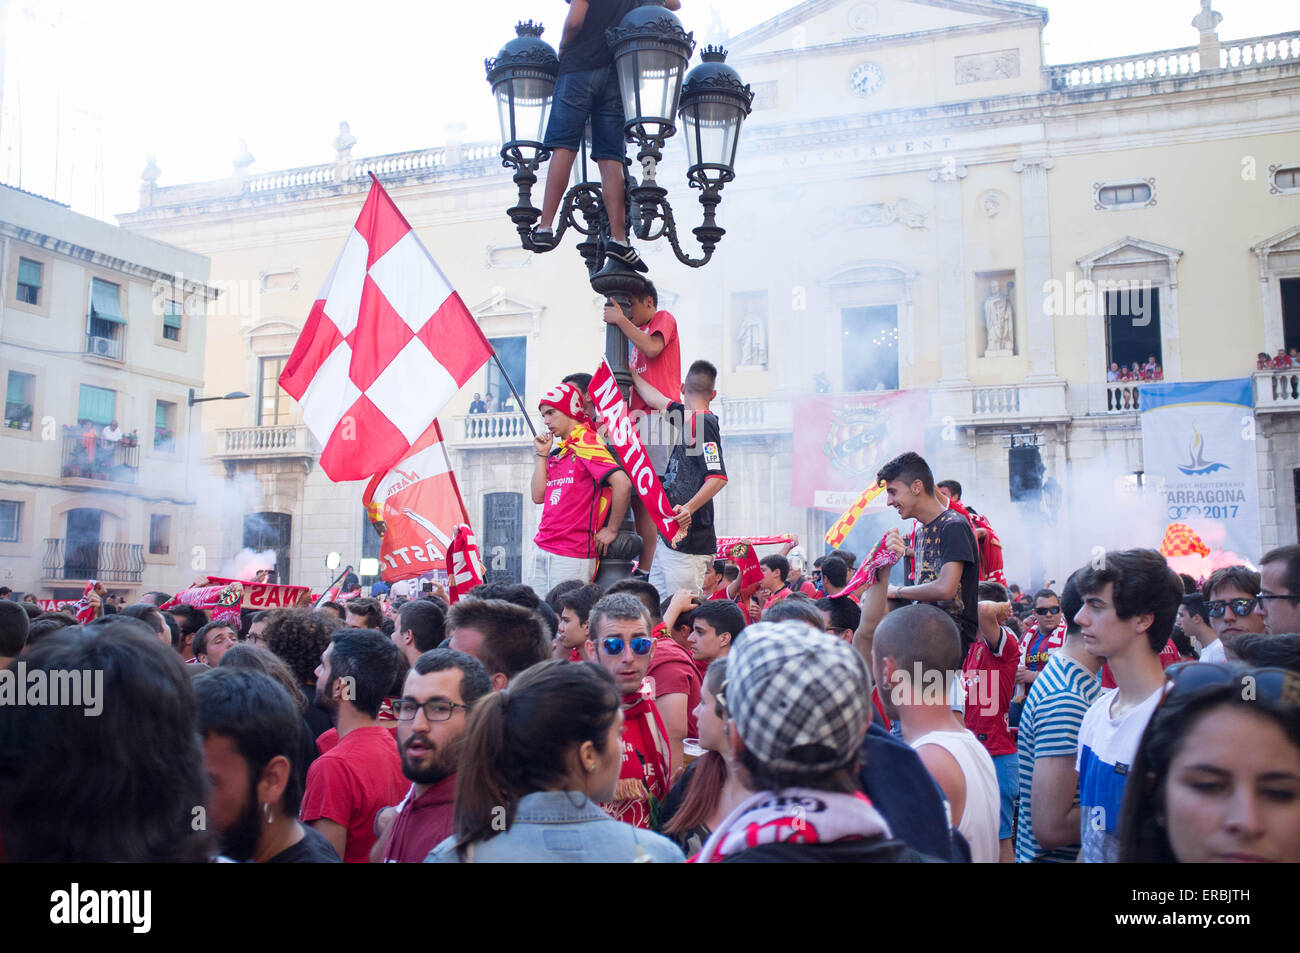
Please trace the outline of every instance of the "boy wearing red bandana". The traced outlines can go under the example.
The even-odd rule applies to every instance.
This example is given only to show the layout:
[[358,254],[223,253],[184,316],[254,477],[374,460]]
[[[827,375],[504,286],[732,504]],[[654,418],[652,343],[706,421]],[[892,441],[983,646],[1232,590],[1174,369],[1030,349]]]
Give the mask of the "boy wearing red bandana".
[[657,828],[659,808],[667,794],[671,767],[668,735],[653,699],[654,686],[644,677],[657,643],[651,636],[650,621],[642,603],[631,594],[617,593],[602,598],[593,606],[589,618],[589,645],[597,662],[614,676],[622,699],[624,722],[621,736],[622,766],[613,801],[600,806],[616,819],[646,829]]
[[[538,402],[546,428],[534,441],[535,465],[531,481],[532,501],[545,507],[534,542],[536,547],[532,584],[539,592],[546,593],[558,583],[571,578],[589,582],[594,577],[597,559],[616,538],[631,495],[631,483],[595,432],[583,408],[582,394],[571,384],[559,384]],[[551,448],[558,437],[558,449]]]

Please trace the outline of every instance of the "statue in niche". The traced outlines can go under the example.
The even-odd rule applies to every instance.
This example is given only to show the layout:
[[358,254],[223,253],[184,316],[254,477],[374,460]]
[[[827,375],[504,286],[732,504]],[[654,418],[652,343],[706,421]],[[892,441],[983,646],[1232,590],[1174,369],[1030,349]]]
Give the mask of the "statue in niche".
[[755,311],[750,311],[740,324],[737,335],[740,367],[765,368],[767,364],[767,333],[764,318]]
[[986,357],[1007,356],[1014,354],[1014,311],[1009,292],[1011,286],[1009,282],[1007,293],[1001,292],[999,282],[995,280],[990,282],[990,293],[983,302],[983,312],[987,333]]

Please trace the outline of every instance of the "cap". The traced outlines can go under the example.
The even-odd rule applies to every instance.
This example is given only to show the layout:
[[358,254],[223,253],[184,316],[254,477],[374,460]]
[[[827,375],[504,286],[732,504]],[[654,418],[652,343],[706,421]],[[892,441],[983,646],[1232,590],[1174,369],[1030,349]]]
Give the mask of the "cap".
[[834,770],[850,763],[857,753],[870,719],[870,683],[864,660],[850,644],[798,621],[751,624],[728,656],[725,701],[746,748],[770,771],[803,773]]

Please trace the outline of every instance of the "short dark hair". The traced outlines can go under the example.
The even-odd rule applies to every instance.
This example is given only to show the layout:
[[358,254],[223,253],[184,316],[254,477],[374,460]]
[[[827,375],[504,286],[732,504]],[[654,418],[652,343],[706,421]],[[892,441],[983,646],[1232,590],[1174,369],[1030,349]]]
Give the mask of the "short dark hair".
[[20,654],[27,640],[31,621],[27,613],[19,603],[0,599],[0,656],[11,658]]
[[1199,616],[1206,625],[1211,624],[1208,610],[1205,606],[1205,601],[1202,595],[1198,591],[1184,595],[1181,601],[1182,606],[1186,609],[1189,615]]
[[[267,648],[262,646],[245,642],[231,647],[222,657],[218,667],[253,670],[269,676],[278,682],[284,689],[299,712],[305,712],[314,698],[309,700],[286,663]],[[303,769],[304,777],[306,765]]]
[[1062,589],[1060,599],[1062,614],[1066,622],[1066,632],[1067,636],[1083,634],[1081,628],[1075,621],[1075,617],[1082,608],[1083,600],[1078,589],[1077,578],[1082,570],[1078,570],[1069,577]]
[[683,392],[700,396],[708,396],[716,390],[717,368],[707,360],[702,360],[693,361],[688,370],[683,385]]
[[849,578],[849,568],[843,560],[836,555],[832,555],[825,558],[821,566],[822,577],[824,581],[838,588],[842,588],[846,585]]
[[119,615],[135,618],[148,623],[156,632],[161,626],[165,626],[164,615],[157,607],[149,603],[134,603],[119,610]]
[[589,390],[592,375],[584,372],[576,372],[566,376],[562,379],[562,383],[571,383],[578,389],[581,395],[586,396]]
[[722,571],[725,579],[729,582],[738,579],[740,575],[740,569],[735,563],[726,563]]
[[30,622],[26,639],[26,645],[29,650],[45,637],[64,628],[77,626],[76,620],[70,616],[62,613],[46,613],[41,617]]
[[344,627],[331,636],[333,647],[329,663],[330,683],[324,687],[327,694],[333,691],[333,682],[342,677],[352,678],[353,693],[350,701],[360,711],[372,718],[377,717],[384,700],[392,686],[404,660],[395,645],[377,630]]
[[877,627],[873,642],[873,652],[881,658],[893,658],[899,668],[911,675],[919,664],[922,672],[937,671],[946,674],[960,670],[962,663],[962,641],[959,629],[949,614],[931,604],[912,604],[888,613]]
[[201,674],[193,680],[197,709],[198,731],[203,739],[215,734],[229,738],[249,768],[251,782],[255,785],[266,765],[275,757],[284,756],[291,765],[283,795],[283,806],[286,816],[297,816],[303,793],[303,777],[296,762],[302,757],[301,714],[284,688],[270,676],[256,670],[222,666]]
[[440,606],[426,600],[405,601],[399,609],[396,632],[412,631],[414,645],[421,654],[437,648],[445,636],[445,615]]
[[736,602],[728,599],[708,600],[694,610],[693,622],[704,622],[718,634],[729,633],[731,637],[730,645],[734,647],[746,626],[744,613]]
[[1300,601],[1300,545],[1288,545],[1273,549],[1264,554],[1260,562],[1261,567],[1276,562],[1285,562],[1284,580],[1288,594]]
[[949,479],[938,482],[937,486],[946,490],[950,496],[960,500],[962,496],[962,486],[958,481]]
[[460,691],[463,703],[471,708],[481,698],[493,692],[490,675],[483,663],[469,654],[449,649],[435,649],[422,653],[416,660],[409,671],[421,676],[455,668],[461,672]]
[[607,589],[605,595],[628,594],[638,599],[645,607],[649,615],[652,626],[662,620],[661,602],[658,590],[647,581],[629,578],[618,581]]
[[535,610],[500,599],[463,598],[453,605],[447,615],[445,627],[448,634],[461,627],[469,627],[481,632],[484,638],[479,649],[481,661],[491,674],[502,673],[510,680],[526,669],[550,656],[550,647],[542,618]]
[[638,292],[631,293],[633,297],[642,299],[648,297],[652,300],[652,304],[657,308],[658,307],[659,299],[657,288],[651,280],[647,279],[643,279],[643,288]]
[[169,594],[159,591],[151,591],[143,594],[139,597],[138,602],[143,603],[150,603],[156,607],[164,604],[173,597]]
[[1057,599],[1059,602],[1060,597],[1056,592],[1049,588],[1043,588],[1035,591],[1033,598],[1035,602],[1039,599],[1044,598],[1048,598]]
[[214,620],[202,626],[195,634],[192,647],[196,657],[200,654],[205,654],[210,631],[226,628],[237,634],[239,633],[239,625],[236,621]]
[[1193,577],[1186,573],[1179,573],[1179,577],[1183,582],[1185,593],[1189,594],[1195,592],[1199,592],[1199,587]]
[[999,583],[989,580],[978,582],[977,589],[977,598],[981,601],[986,601],[1002,603],[1009,601],[1010,597],[1006,588]]
[[1112,596],[1117,616],[1124,621],[1145,612],[1153,614],[1153,622],[1146,634],[1151,651],[1158,653],[1169,640],[1184,591],[1182,581],[1169,567],[1164,557],[1154,549],[1132,549],[1105,553],[1100,565],[1084,567],[1077,575],[1076,584],[1081,596],[1086,597],[1102,590],[1108,583],[1112,585]]
[[201,610],[196,607],[182,603],[174,606],[166,611],[173,615],[177,620],[181,633],[182,644],[185,636],[193,635],[208,622],[207,615]]
[[777,622],[791,620],[804,623],[816,629],[825,631],[826,621],[812,599],[804,595],[796,593],[790,595],[776,603],[764,612],[762,618],[762,622]]
[[572,611],[582,625],[588,625],[590,611],[604,594],[603,588],[599,584],[591,583],[563,593],[559,599],[560,608],[557,612],[562,613],[565,608]]
[[561,597],[566,593],[582,587],[584,583],[577,579],[568,579],[558,583],[550,589],[544,600],[558,616],[562,611]]
[[378,629],[383,621],[383,612],[378,600],[367,597],[360,597],[351,600],[344,605],[345,615],[350,614],[362,620],[366,629]]
[[1214,571],[1206,581],[1202,590],[1202,595],[1206,602],[1212,601],[1212,594],[1216,588],[1227,586],[1233,586],[1245,592],[1252,597],[1259,593],[1261,583],[1260,574],[1243,565],[1236,565],[1221,568]]
[[861,608],[851,598],[842,596],[834,597],[827,596],[816,601],[817,608],[830,614],[828,628],[845,629],[856,632],[861,622]]
[[884,483],[900,481],[910,486],[913,482],[920,481],[926,494],[934,495],[935,483],[931,469],[926,461],[918,453],[909,451],[897,456],[884,465],[877,473],[877,480]]
[[762,558],[759,562],[762,567],[769,570],[777,572],[783,583],[787,580],[789,571],[789,563],[785,556],[778,554],[772,554]]
[[330,640],[330,628],[320,614],[308,609],[290,609],[274,614],[268,621],[263,634],[267,648],[287,663],[296,678],[303,686],[315,683],[315,671]]
[[1281,668],[1300,673],[1300,634],[1270,635],[1266,633],[1243,633],[1233,637],[1230,653],[1246,664],[1255,667],[1272,667]]

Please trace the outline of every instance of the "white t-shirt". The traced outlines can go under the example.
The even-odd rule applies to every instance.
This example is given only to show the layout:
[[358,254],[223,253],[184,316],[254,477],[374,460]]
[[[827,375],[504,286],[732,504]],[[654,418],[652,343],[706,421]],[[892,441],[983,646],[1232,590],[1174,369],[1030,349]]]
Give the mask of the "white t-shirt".
[[997,863],[999,859],[999,828],[1000,794],[996,773],[992,759],[983,745],[971,731],[963,729],[959,731],[932,731],[910,743],[915,750],[930,743],[941,747],[955,759],[964,777],[966,793],[962,816],[956,826],[971,848],[973,863]]
[[1081,810],[1081,846],[1080,859],[1084,862],[1116,862],[1118,854],[1118,823],[1126,782],[1142,736],[1166,689],[1164,684],[1139,704],[1118,718],[1111,717],[1111,707],[1119,689],[1106,690],[1090,707],[1080,725],[1076,769],[1078,773]]
[[120,428],[114,428],[110,426],[106,426],[102,432],[102,438],[106,440],[116,442],[122,440],[123,434]]
[[1200,662],[1209,662],[1226,663],[1226,653],[1221,639],[1216,639],[1214,642],[1202,649],[1199,659]]

